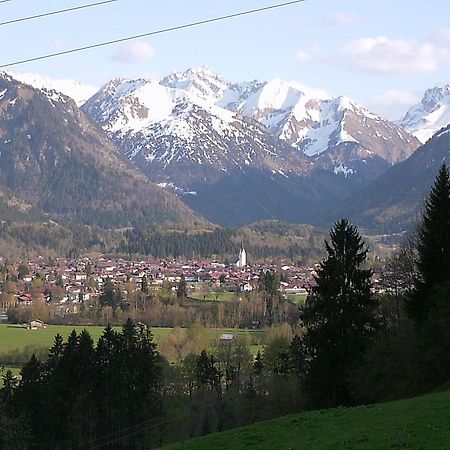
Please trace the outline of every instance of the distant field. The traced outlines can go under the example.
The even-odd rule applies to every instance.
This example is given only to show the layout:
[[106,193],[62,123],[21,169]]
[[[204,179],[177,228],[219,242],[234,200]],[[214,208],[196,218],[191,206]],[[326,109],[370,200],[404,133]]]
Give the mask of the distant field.
[[201,292],[194,292],[189,295],[190,299],[205,301],[211,301],[226,302],[234,300],[236,297],[236,293],[234,292],[213,292],[209,293],[204,297],[203,293]]
[[[59,333],[66,339],[70,333],[74,328],[79,334],[84,329],[88,330],[94,340],[97,341],[105,328],[102,326],[69,326],[49,325],[46,329],[30,330],[17,325],[8,325],[2,324],[0,327],[0,355],[12,350],[21,350],[28,345],[39,347],[45,347],[49,348],[53,343],[55,335]],[[153,328],[152,330],[154,337],[156,343],[171,332],[171,328]]]
[[308,294],[290,294],[285,298],[290,301],[296,304],[298,304],[300,305],[305,303],[306,299]]
[[340,408],[308,412],[296,415],[292,415],[246,427],[203,437],[165,447],[168,450],[246,450],[250,449],[261,450],[374,450],[395,449],[448,450],[450,446],[450,390],[414,398],[381,404],[351,408]]
[[[21,351],[27,346],[48,348],[52,345],[55,335],[59,333],[65,340],[74,328],[79,334],[83,329],[87,329],[96,342],[105,328],[101,326],[68,326],[50,325],[45,329],[31,330],[15,325],[0,324],[0,356],[11,351]],[[258,344],[263,339],[264,330],[228,329],[214,329],[212,328],[207,330],[212,339],[217,338],[223,333],[227,332],[242,336],[246,335],[250,337],[253,344]],[[171,332],[172,328],[160,328],[154,327],[152,330],[155,342],[158,343]]]

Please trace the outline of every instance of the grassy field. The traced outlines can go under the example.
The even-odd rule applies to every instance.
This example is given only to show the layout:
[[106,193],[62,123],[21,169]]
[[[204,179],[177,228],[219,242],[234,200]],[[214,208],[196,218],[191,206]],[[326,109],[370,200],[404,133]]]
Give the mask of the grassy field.
[[307,296],[307,294],[298,294],[294,295],[290,294],[291,295],[287,295],[286,299],[296,304],[301,305],[305,303]]
[[[7,364],[16,366],[14,367],[7,367],[5,371],[0,372],[0,388],[3,383],[2,377],[6,372],[7,369],[11,369],[15,375],[18,375],[20,368],[31,356],[34,352],[39,357],[44,353],[43,358],[47,354],[46,350],[52,346],[56,334],[61,334],[65,340],[74,328],[79,334],[83,329],[87,329],[96,342],[104,330],[104,326],[72,326],[48,325],[46,329],[31,330],[17,325],[12,325],[0,324],[0,370],[2,359]],[[264,330],[232,329],[217,329],[211,328],[207,330],[211,340],[219,338],[222,333],[232,333],[238,336],[247,337],[247,341],[250,345],[251,352],[256,355],[257,351],[262,351],[263,347],[261,344],[263,340]],[[172,332],[172,328],[161,328],[153,327],[152,331],[154,339],[157,344]],[[22,352],[19,360],[15,359],[11,359],[11,354],[16,354]],[[121,328],[114,328],[118,330]]]
[[[78,333],[86,328],[96,342],[105,328],[101,326],[69,326],[49,325],[46,329],[30,330],[19,326],[13,325],[0,324],[0,356],[13,351],[21,351],[27,346],[49,348],[52,344],[55,336],[58,332],[66,339],[74,328]],[[263,330],[228,329],[207,329],[211,339],[218,338],[221,334],[226,332],[233,333],[240,336],[249,336],[253,344],[258,344],[263,337]],[[158,343],[171,332],[172,328],[155,328],[151,328],[155,342]]]
[[233,300],[236,299],[236,293],[234,292],[213,292],[209,293],[204,297],[203,293],[199,291],[200,292],[194,292],[189,295],[190,299],[205,301],[209,301],[228,302]]
[[450,390],[424,396],[382,404],[352,408],[341,408],[308,412],[303,414],[293,415],[243,428],[215,434],[166,447],[167,450],[238,450],[243,449],[276,450],[366,450],[396,449],[445,450],[450,449]]
[[[86,328],[96,342],[104,330],[104,326],[76,326],[50,325],[45,329],[31,330],[15,325],[8,325],[2,324],[0,327],[0,355],[15,349],[22,350],[25,346],[30,345],[49,348],[52,345],[55,335],[59,333],[65,340],[74,328],[79,333]],[[156,343],[171,332],[171,328],[153,328],[152,330]]]

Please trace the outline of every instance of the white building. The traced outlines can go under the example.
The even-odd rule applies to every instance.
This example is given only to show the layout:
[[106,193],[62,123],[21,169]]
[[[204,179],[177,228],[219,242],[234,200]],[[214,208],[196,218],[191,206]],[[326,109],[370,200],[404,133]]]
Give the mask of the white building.
[[247,264],[247,258],[245,249],[242,247],[239,253],[239,258],[236,264],[237,267],[241,268],[245,268]]

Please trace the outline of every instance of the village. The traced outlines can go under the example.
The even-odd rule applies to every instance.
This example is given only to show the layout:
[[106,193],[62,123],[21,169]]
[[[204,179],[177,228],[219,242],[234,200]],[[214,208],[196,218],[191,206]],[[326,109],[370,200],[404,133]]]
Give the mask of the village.
[[[63,317],[69,314],[79,314],[82,305],[87,302],[91,304],[99,299],[107,279],[114,284],[124,284],[138,290],[145,284],[150,291],[156,293],[164,287],[176,292],[181,279],[185,280],[188,297],[200,300],[216,301],[234,298],[257,289],[261,273],[269,271],[278,273],[280,277],[279,291],[283,297],[298,304],[303,302],[313,284],[317,266],[298,267],[286,264],[282,260],[275,263],[247,265],[245,250],[242,248],[237,263],[229,264],[214,260],[147,259],[138,261],[101,257],[94,259],[86,257],[77,259],[58,258],[50,260],[39,257],[15,263],[8,263],[0,257],[2,290],[0,294],[0,321],[6,321],[8,308],[30,306],[40,302],[54,305],[57,316]],[[382,293],[395,290],[397,286],[389,272],[382,272],[373,274],[373,292]]]

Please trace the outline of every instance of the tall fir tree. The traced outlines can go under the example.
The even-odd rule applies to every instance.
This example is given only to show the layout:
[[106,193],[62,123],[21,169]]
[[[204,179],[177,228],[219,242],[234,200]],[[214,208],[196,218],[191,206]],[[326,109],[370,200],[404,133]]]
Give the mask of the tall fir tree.
[[450,178],[448,168],[443,164],[440,169],[425,204],[425,209],[418,233],[417,240],[417,268],[418,276],[415,281],[413,290],[407,302],[407,308],[410,316],[419,328],[428,320],[430,312],[435,306],[435,296],[431,294],[434,290],[445,286],[450,281]]
[[416,267],[416,275],[413,290],[407,298],[407,311],[414,322],[418,332],[420,379],[421,386],[425,389],[448,382],[450,378],[450,233],[450,175],[448,169],[444,163],[440,169],[427,199],[421,223],[418,231],[416,247],[417,254]]
[[311,406],[326,407],[342,404],[351,404],[352,400],[347,378],[350,370],[359,362],[371,341],[376,324],[375,314],[376,302],[371,291],[371,270],[360,267],[365,263],[368,251],[357,229],[345,219],[341,219],[330,232],[330,241],[324,241],[328,257],[321,262],[315,278],[316,284],[307,300],[302,312],[302,318],[306,331],[303,341],[308,364],[307,373],[307,384]]

